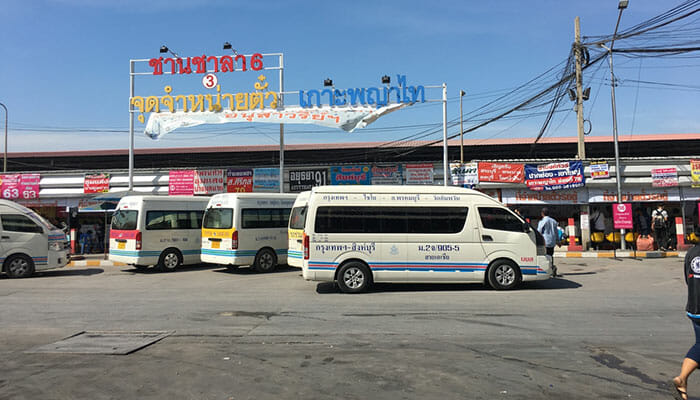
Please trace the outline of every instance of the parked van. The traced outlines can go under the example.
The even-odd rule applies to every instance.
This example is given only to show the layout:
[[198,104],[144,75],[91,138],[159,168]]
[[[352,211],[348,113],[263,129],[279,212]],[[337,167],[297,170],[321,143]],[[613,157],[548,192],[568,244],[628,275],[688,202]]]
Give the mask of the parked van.
[[172,271],[181,265],[197,264],[201,262],[200,255],[201,223],[209,197],[136,195],[123,197],[119,202],[113,216],[111,226],[109,260],[131,264],[140,269],[144,269],[151,265],[155,265],[162,271]]
[[39,271],[64,267],[70,260],[70,246],[64,232],[54,226],[29,208],[8,200],[0,200],[0,262],[2,262],[2,271],[12,278],[22,278],[31,276],[35,271]]
[[203,262],[226,265],[234,269],[241,265],[250,265],[258,272],[271,272],[278,265],[287,263],[287,228],[291,209],[297,194],[258,193],[228,193],[214,195],[210,201],[205,214],[202,231],[201,249]]
[[[416,282],[427,283],[450,282],[478,282],[487,283],[499,290],[516,288],[522,281],[547,280],[552,274],[552,259],[546,255],[543,238],[524,221],[499,202],[478,191],[454,187],[408,186],[321,186],[301,194],[294,205],[290,221],[290,246],[298,246],[301,239],[303,278],[307,280],[322,281],[336,281],[343,292],[352,293],[366,291],[373,282]],[[303,226],[300,239],[297,231]]]

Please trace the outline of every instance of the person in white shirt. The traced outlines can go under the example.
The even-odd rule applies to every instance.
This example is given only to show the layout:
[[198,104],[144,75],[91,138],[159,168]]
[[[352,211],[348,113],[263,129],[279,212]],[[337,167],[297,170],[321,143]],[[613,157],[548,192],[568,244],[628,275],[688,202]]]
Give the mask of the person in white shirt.
[[651,219],[651,228],[653,233],[654,239],[657,244],[658,248],[662,251],[666,251],[666,247],[668,244],[668,212],[664,209],[663,204],[658,204],[657,208],[652,212]]
[[[537,230],[542,234],[545,240],[546,254],[551,256],[553,261],[554,248],[559,239],[558,224],[555,219],[549,216],[549,211],[546,207],[541,210],[542,219],[539,222]],[[556,277],[556,267],[553,265],[554,276]]]

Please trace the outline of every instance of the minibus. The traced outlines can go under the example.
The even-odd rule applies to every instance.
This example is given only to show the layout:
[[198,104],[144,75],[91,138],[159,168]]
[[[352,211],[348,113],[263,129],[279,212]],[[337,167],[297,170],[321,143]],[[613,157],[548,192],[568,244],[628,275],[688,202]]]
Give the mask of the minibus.
[[39,271],[60,268],[66,266],[70,260],[70,246],[64,232],[54,226],[32,210],[9,200],[2,199],[0,203],[0,262],[2,262],[2,271],[12,278],[23,278],[31,276],[35,271]]
[[123,197],[119,202],[112,218],[109,248],[109,260],[129,264],[139,269],[144,269],[154,265],[160,270],[165,272],[174,270],[181,265],[201,264],[200,253],[201,223],[209,197],[137,195]]
[[201,247],[202,261],[210,263],[222,264],[234,269],[242,265],[251,265],[256,272],[271,272],[279,265],[287,263],[287,228],[291,209],[297,196],[296,194],[261,193],[227,193],[214,195],[209,202],[203,221]]
[[293,207],[290,219],[289,247],[295,251],[300,248],[303,279],[317,281],[335,281],[343,292],[354,293],[366,291],[372,284],[381,282],[452,283],[481,282],[498,290],[513,289],[523,281],[544,280],[552,276],[552,260],[546,253],[542,236],[528,224],[495,199],[477,191],[455,187],[373,185],[369,186],[320,186],[299,195]]

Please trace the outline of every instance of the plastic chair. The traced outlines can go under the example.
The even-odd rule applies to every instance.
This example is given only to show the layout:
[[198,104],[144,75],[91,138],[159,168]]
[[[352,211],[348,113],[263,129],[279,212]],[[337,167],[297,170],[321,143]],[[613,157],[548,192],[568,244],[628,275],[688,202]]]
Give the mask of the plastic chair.
[[604,235],[602,232],[594,232],[592,233],[591,234],[591,241],[593,244],[593,248],[598,249],[600,245],[605,240]]

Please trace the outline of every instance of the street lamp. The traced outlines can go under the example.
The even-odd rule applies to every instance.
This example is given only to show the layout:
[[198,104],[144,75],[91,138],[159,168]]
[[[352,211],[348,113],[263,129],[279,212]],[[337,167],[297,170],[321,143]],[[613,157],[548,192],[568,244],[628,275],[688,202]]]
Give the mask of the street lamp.
[[8,149],[7,151],[8,143],[8,111],[6,106],[2,103],[0,103],[0,105],[5,111],[5,126],[4,147],[3,173],[7,173],[7,160],[8,154],[7,156]]
[[[610,47],[608,48],[602,44],[599,45],[609,52],[609,63],[611,79],[611,100],[613,123],[613,133],[615,157],[617,191],[617,202],[618,204],[622,203],[622,195],[621,191],[622,173],[620,166],[619,151],[617,122],[616,111],[615,88],[615,78],[613,70],[613,49],[615,38],[616,38],[623,10],[628,7],[628,0],[620,0],[618,5],[619,13],[614,33],[612,37]],[[626,250],[625,236],[626,230],[621,228],[621,249]]]

